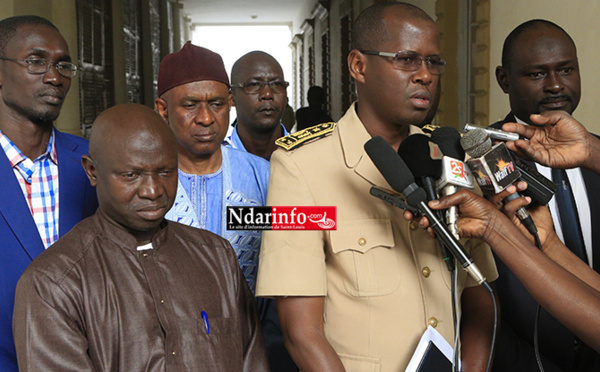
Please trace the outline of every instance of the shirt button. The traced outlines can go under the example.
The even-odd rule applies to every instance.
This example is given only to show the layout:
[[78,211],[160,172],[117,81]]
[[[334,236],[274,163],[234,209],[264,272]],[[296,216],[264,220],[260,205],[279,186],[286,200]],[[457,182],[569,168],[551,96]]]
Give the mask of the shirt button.
[[438,321],[435,317],[431,317],[428,321],[428,325],[429,325],[435,328],[437,326],[438,322]]
[[425,278],[428,278],[430,276],[431,272],[430,268],[429,267],[425,267],[422,269],[422,273]]
[[173,350],[172,355],[175,356],[176,354],[175,350],[174,352]]
[[143,257],[148,257],[148,254],[147,253],[143,253]]
[[360,246],[364,246],[366,243],[366,239],[362,238],[361,237],[358,241],[358,243]]
[[410,224],[410,229],[413,230],[413,231],[418,229],[418,222],[416,221],[411,221]]
[[164,300],[160,300],[160,303],[163,304],[164,304],[165,301]]

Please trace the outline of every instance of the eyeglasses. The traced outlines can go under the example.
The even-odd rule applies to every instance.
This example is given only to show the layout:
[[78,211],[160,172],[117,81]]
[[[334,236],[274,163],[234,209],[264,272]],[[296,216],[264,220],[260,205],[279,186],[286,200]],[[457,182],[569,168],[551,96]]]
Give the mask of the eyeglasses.
[[52,62],[46,59],[41,58],[19,59],[14,59],[10,58],[0,57],[0,60],[10,61],[26,65],[27,71],[32,74],[43,74],[47,73],[50,69],[53,64],[59,74],[65,77],[71,78],[77,75],[78,68],[75,64],[68,62],[64,61],[56,62]]
[[271,90],[275,93],[284,93],[289,85],[289,82],[281,81],[272,81],[270,82],[248,82],[233,84],[231,88],[239,88],[243,89],[245,93],[252,94],[256,94],[262,91],[266,87],[264,86],[269,86]]
[[418,53],[410,51],[401,51],[396,53],[365,51],[360,50],[362,54],[373,55],[394,58],[393,65],[395,69],[407,71],[417,71],[420,67],[423,61],[425,61],[427,68],[431,74],[438,75],[443,73],[447,63],[445,59],[438,55],[425,57]]

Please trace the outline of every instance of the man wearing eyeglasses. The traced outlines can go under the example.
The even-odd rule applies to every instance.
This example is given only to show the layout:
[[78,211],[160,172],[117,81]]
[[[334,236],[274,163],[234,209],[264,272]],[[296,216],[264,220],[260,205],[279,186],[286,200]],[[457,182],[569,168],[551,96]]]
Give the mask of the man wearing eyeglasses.
[[[336,371],[373,371],[388,372],[405,370],[421,336],[429,326],[434,327],[452,346],[454,335],[450,275],[434,240],[415,223],[405,222],[402,210],[370,195],[371,186],[391,188],[364,151],[364,145],[372,136],[382,136],[395,150],[408,135],[421,132],[416,125],[423,122],[431,109],[445,64],[440,51],[439,32],[433,20],[419,8],[405,3],[378,3],[364,10],[353,23],[352,50],[348,57],[348,68],[356,81],[358,99],[336,125],[322,124],[277,141],[282,148],[273,152],[267,205],[337,206],[337,231],[265,231],[260,255],[257,295],[275,297],[288,350],[301,370]],[[460,271],[458,285],[462,304],[461,345],[463,370],[485,371],[491,344],[493,323],[492,300],[488,293]],[[470,239],[463,244],[490,282],[497,276],[489,247],[481,242]]]
[[231,74],[233,99],[237,114],[236,125],[228,141],[234,148],[242,149],[268,160],[272,153],[276,149],[275,140],[289,134],[281,122],[287,102],[286,88],[290,84],[284,80],[283,70],[277,60],[267,53],[260,51],[253,51],[239,58],[233,66]]
[[97,206],[95,192],[88,182],[80,164],[81,156],[88,152],[88,143],[84,139],[58,131],[53,125],[59,114],[78,67],[72,63],[67,44],[56,27],[44,18],[33,16],[19,16],[0,20],[0,146],[0,257],[0,364],[0,371],[18,371],[12,332],[12,317],[16,283],[29,263],[84,218],[94,213]]
[[[187,225],[208,230],[227,239],[234,249],[247,282],[253,294],[255,290],[261,232],[254,230],[227,230],[227,206],[265,206],[269,173],[269,165],[267,161],[243,150],[222,144],[227,131],[232,98],[228,78],[221,56],[209,50],[187,42],[180,51],[167,55],[161,62],[158,79],[158,97],[155,101],[155,108],[172,129],[179,143],[179,179],[175,203],[165,218]],[[279,351],[284,350],[282,339],[278,344],[271,339],[272,332],[264,334],[270,361],[280,354],[272,349],[273,344],[280,346]],[[259,314],[264,328],[267,302],[260,298],[258,305]]]

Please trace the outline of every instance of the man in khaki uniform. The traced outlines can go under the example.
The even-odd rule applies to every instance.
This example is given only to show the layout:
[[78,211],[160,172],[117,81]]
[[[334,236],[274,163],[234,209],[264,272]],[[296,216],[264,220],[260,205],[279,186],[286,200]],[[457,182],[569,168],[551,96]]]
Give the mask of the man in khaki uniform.
[[[374,185],[390,188],[363,149],[364,143],[378,134],[397,149],[404,138],[421,130],[411,124],[423,122],[431,106],[445,62],[440,56],[438,29],[434,22],[420,9],[408,4],[377,4],[366,9],[356,20],[353,31],[353,49],[348,58],[349,69],[357,84],[358,98],[334,129],[331,123],[286,137],[278,142],[288,150],[279,149],[272,155],[268,205],[337,206],[337,231],[275,231],[264,233],[259,264],[257,295],[276,297],[287,347],[301,370],[403,371],[428,325],[434,326],[451,345],[454,335],[451,304],[450,277],[434,239],[421,229],[403,219],[403,211],[369,195],[369,189]],[[459,282],[462,303],[461,350],[464,370],[483,370],[488,359],[492,329],[492,303],[489,294],[461,272]],[[470,240],[465,246],[490,282],[497,276],[490,249],[482,243]],[[409,51],[402,59],[372,54],[387,51],[393,55],[399,51]],[[324,137],[311,142],[310,137]]]

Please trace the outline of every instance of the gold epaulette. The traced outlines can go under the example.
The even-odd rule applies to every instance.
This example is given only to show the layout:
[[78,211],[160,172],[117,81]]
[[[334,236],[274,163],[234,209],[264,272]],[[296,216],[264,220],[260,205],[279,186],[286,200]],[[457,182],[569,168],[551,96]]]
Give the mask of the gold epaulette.
[[308,142],[308,141],[323,137],[331,133],[334,129],[336,125],[334,122],[329,122],[316,125],[280,138],[275,141],[275,144],[289,151],[302,145]]
[[424,133],[428,134],[432,134],[437,128],[440,128],[441,127],[436,125],[430,124],[426,124],[420,129],[422,129]]

